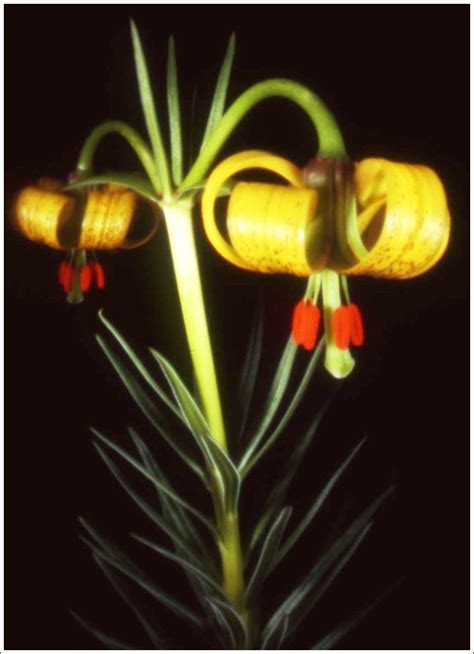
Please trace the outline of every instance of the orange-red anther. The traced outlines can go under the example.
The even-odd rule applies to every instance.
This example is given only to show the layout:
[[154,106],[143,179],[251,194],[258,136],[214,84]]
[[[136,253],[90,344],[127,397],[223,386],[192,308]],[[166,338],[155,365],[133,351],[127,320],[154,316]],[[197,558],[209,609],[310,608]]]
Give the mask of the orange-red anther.
[[352,345],[359,346],[363,345],[364,341],[364,331],[361,313],[357,305],[350,303],[347,308],[350,316],[350,340]]
[[316,345],[317,341],[320,319],[320,309],[311,302],[306,306],[306,310],[304,324],[303,341],[302,345],[307,350],[313,350]]
[[74,271],[71,265],[64,262],[64,266],[60,266],[61,284],[65,292],[68,293],[72,290]]
[[335,342],[337,347],[342,350],[347,350],[349,347],[351,336],[351,317],[348,308],[344,306],[339,306],[334,312],[332,316],[332,329]]
[[292,327],[292,337],[294,341],[297,345],[302,345],[303,341],[304,329],[304,320],[306,305],[305,301],[301,300],[295,307],[293,312]]
[[85,292],[89,290],[92,282],[92,271],[90,265],[85,265],[81,268],[80,275],[80,286],[82,291]]
[[302,346],[307,350],[312,350],[316,346],[320,320],[320,309],[311,301],[301,300],[295,307],[293,314],[292,331],[292,335],[294,342],[298,345]]
[[96,262],[92,263],[94,264],[91,264],[93,268],[95,281],[98,288],[100,289],[104,289],[105,285],[105,275],[103,267],[100,263]]

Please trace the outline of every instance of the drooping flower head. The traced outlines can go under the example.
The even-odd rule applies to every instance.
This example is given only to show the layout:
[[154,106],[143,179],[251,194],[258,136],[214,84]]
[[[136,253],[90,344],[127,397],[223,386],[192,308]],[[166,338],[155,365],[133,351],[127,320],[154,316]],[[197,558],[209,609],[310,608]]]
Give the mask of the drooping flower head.
[[12,210],[14,226],[28,239],[66,253],[59,267],[58,280],[71,303],[81,302],[84,294],[94,285],[101,290],[105,287],[105,274],[102,266],[97,259],[96,251],[136,247],[150,239],[156,228],[156,220],[144,239],[137,241],[129,241],[129,233],[138,213],[140,199],[135,193],[121,186],[109,184],[101,188],[80,189],[74,192],[66,191],[62,182],[42,177],[35,185],[29,186],[20,191],[15,200]]
[[[356,164],[345,158],[316,157],[302,170],[283,158],[260,151],[249,151],[233,155],[216,166],[207,181],[202,200],[204,228],[211,243],[221,256],[240,268],[267,274],[283,273],[310,278],[306,294],[295,306],[291,325],[293,340],[305,349],[313,349],[318,341],[321,312],[317,304],[321,300],[326,342],[325,367],[336,377],[345,377],[355,365],[349,350],[351,346],[361,346],[364,342],[364,328],[360,309],[350,298],[346,275],[364,275],[396,279],[406,279],[422,274],[434,266],[444,253],[449,239],[450,219],[445,192],[437,175],[428,167],[387,161],[382,159],[368,159]],[[215,214],[215,203],[222,185],[236,174],[251,169],[263,169],[281,176],[289,185],[238,182],[231,192],[226,215],[227,241],[219,229]]]

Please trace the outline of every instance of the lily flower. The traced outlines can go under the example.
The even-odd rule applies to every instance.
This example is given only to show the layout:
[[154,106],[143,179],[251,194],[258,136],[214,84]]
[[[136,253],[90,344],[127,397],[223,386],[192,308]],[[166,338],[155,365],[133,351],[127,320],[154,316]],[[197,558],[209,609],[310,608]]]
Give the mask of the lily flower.
[[[354,364],[349,347],[363,345],[365,336],[360,308],[349,298],[347,275],[361,275],[397,279],[407,279],[425,273],[440,260],[448,244],[450,229],[450,216],[442,183],[434,171],[425,166],[391,162],[383,159],[367,159],[354,165],[346,158],[315,158],[302,170],[283,158],[261,151],[247,151],[233,155],[217,165],[207,180],[202,199],[203,222],[208,239],[219,254],[234,265],[247,270],[268,274],[291,274],[309,279],[305,296],[294,307],[292,322],[292,335],[294,342],[308,350],[316,346],[320,317],[318,300],[321,295],[326,341],[325,367],[334,377],[341,378],[350,374]],[[219,229],[215,214],[215,204],[222,186],[235,175],[251,169],[261,169],[280,175],[289,185],[239,182],[233,187],[226,212],[227,240]]]
[[134,192],[114,184],[106,185],[101,189],[95,187],[72,192],[65,191],[62,181],[42,177],[36,184],[25,188],[18,194],[13,206],[13,221],[17,229],[28,239],[66,253],[65,259],[60,263],[58,277],[69,302],[74,304],[82,301],[84,293],[90,290],[93,284],[99,289],[105,288],[105,275],[103,267],[97,260],[96,250],[111,250],[136,247],[148,241],[157,229],[156,220],[145,237],[138,241],[129,241],[129,235],[132,225],[137,219],[139,204],[138,196]]

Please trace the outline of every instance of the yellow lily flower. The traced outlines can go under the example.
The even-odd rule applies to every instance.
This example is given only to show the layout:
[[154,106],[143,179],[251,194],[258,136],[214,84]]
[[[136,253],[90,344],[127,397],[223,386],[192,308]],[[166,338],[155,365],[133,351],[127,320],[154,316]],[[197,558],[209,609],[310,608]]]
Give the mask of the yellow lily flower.
[[42,178],[34,185],[26,187],[18,193],[12,208],[12,216],[15,227],[28,239],[57,250],[62,250],[68,253],[59,268],[59,281],[71,303],[82,302],[84,292],[88,291],[94,281],[98,288],[105,288],[105,277],[103,269],[96,259],[95,251],[137,247],[150,239],[157,227],[156,221],[145,238],[133,242],[128,239],[128,235],[137,215],[139,202],[138,197],[134,192],[119,186],[110,184],[100,190],[96,188],[72,193],[63,191],[63,184],[57,180]]
[[[424,166],[390,162],[382,159],[367,159],[353,166],[346,160],[315,158],[303,171],[283,158],[261,151],[246,151],[229,157],[214,169],[205,186],[202,201],[203,222],[208,239],[220,255],[236,266],[261,273],[284,273],[311,278],[305,296],[294,309],[292,331],[296,343],[309,350],[316,345],[320,314],[316,308],[321,290],[326,340],[325,366],[336,378],[344,377],[352,370],[354,362],[349,351],[349,345],[361,346],[365,337],[359,308],[350,300],[346,275],[365,275],[398,279],[408,279],[428,271],[442,256],[449,240],[450,218],[446,197],[441,181],[431,169]],[[227,241],[219,229],[215,214],[215,204],[221,187],[236,174],[252,169],[263,169],[281,176],[289,185],[238,182],[231,192],[226,215]],[[347,304],[341,303],[341,289]]]

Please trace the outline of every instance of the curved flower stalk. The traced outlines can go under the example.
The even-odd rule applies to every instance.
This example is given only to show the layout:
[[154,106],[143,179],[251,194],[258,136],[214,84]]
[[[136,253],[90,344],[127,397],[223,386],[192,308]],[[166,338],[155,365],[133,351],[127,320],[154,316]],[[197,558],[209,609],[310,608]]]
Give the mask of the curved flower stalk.
[[[211,622],[226,648],[279,648],[318,602],[367,536],[377,511],[393,489],[388,489],[347,525],[264,625],[259,625],[259,603],[264,582],[301,537],[363,445],[360,441],[324,484],[300,521],[290,529],[291,508],[285,505],[287,490],[313,439],[324,412],[322,408],[297,443],[277,483],[264,502],[262,513],[247,540],[242,542],[238,505],[244,479],[288,428],[324,352],[325,367],[337,378],[348,375],[354,364],[349,347],[364,344],[364,329],[359,309],[350,299],[346,275],[369,274],[403,279],[424,272],[438,260],[447,244],[449,216],[442,186],[430,169],[370,159],[351,168],[335,118],[316,94],[292,80],[272,79],[253,85],[224,112],[235,42],[232,36],[218,80],[199,156],[187,172],[183,168],[183,142],[174,41],[169,39],[167,85],[170,151],[165,146],[143,49],[137,29],[132,22],[132,36],[139,93],[148,133],[148,143],[130,126],[120,121],[108,121],[96,127],[82,146],[76,168],[68,186],[43,181],[21,192],[15,204],[15,221],[19,230],[29,239],[69,253],[60,268],[60,280],[71,301],[78,301],[94,279],[98,287],[104,287],[104,273],[95,259],[95,250],[131,247],[129,233],[140,202],[150,203],[156,215],[145,241],[155,233],[160,214],[167,232],[190,355],[198,390],[196,398],[171,363],[155,350],[149,351],[165,382],[165,387],[107,318],[99,314],[108,337],[98,336],[98,342],[131,396],[162,439],[209,491],[213,510],[212,517],[173,487],[150,450],[134,429],[129,429],[134,455],[95,429],[96,448],[113,475],[136,504],[171,541],[173,550],[137,535],[137,541],[183,569],[195,591],[205,617],[172,597],[86,522],[82,520],[95,561],[130,607],[156,649],[164,646],[161,637],[124,590],[120,581],[123,575],[196,630]],[[229,429],[224,420],[199,269],[193,212],[203,190],[202,204],[205,232],[217,251],[232,264],[246,270],[269,274],[289,274],[307,279],[306,291],[293,312],[292,332],[278,364],[259,422],[250,429],[246,421],[258,371],[262,326],[256,328],[239,384],[242,412],[240,448],[229,448]],[[319,147],[318,156],[303,169],[274,154],[254,150],[237,154],[220,163],[206,180],[209,169],[234,128],[259,102],[272,97],[285,97],[303,109],[314,128]],[[94,174],[94,155],[104,136],[118,134],[134,150],[146,176],[118,173]],[[158,493],[158,507],[149,505],[110,456],[129,466]],[[230,191],[227,183],[237,174],[257,167],[278,176],[287,184],[239,182]],[[230,242],[219,231],[214,211],[217,197],[228,194],[227,226]],[[301,376],[292,376],[298,347],[312,352]],[[118,643],[94,628],[95,635],[107,645]],[[162,417],[164,409],[174,422],[172,431]],[[333,645],[339,639],[333,632],[328,637]]]
[[[428,271],[442,256],[449,240],[450,218],[443,186],[434,171],[424,166],[396,163],[378,159],[367,159],[352,166],[346,158],[316,157],[302,171],[289,161],[266,152],[246,151],[227,158],[213,170],[206,184],[202,200],[203,223],[208,239],[220,255],[232,264],[244,269],[267,274],[284,273],[311,278],[305,296],[296,306],[293,313],[292,334],[295,343],[310,351],[316,346],[321,314],[317,305],[321,293],[326,339],[325,367],[334,377],[344,377],[352,370],[354,362],[348,350],[350,346],[361,346],[365,339],[360,309],[350,301],[346,275],[362,275],[398,279],[408,279]],[[221,233],[216,223],[215,206],[221,187],[239,173],[260,168],[278,175],[290,185],[241,182],[235,184],[227,206],[226,221],[229,243]],[[342,290],[346,304],[341,303]]]

